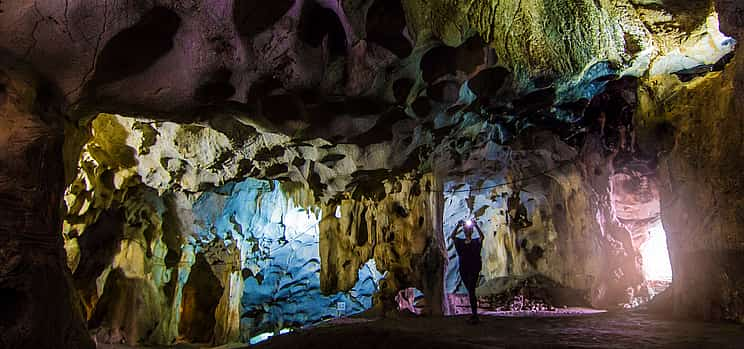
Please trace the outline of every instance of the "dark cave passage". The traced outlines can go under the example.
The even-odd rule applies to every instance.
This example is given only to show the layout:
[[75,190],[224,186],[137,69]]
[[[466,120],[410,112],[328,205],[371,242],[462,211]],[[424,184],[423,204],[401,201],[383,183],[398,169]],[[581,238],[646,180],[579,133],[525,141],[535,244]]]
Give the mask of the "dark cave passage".
[[386,0],[376,0],[369,9],[367,13],[366,24],[366,29],[367,39],[386,48],[401,58],[407,57],[412,52],[412,45],[403,33],[406,27],[405,13],[399,0],[392,1]]
[[183,288],[183,297],[181,302],[179,332],[184,339],[194,343],[209,343],[213,339],[216,313],[216,308],[223,291],[220,281],[215,275],[203,254],[197,254],[195,263],[192,267],[188,280]]
[[347,52],[347,42],[346,33],[337,15],[333,10],[323,7],[314,1],[310,0],[304,2],[299,24],[298,33],[301,40],[313,47],[319,47],[323,41],[327,39],[327,48],[332,56],[345,56]]
[[[173,11],[164,7],[155,7],[143,15],[137,24],[120,32],[109,40],[103,47],[95,65],[96,69],[90,83],[93,90],[99,85],[119,80],[128,76],[142,72],[171,50],[173,46],[173,39],[181,23],[181,18]],[[132,51],[138,52],[133,55]]]

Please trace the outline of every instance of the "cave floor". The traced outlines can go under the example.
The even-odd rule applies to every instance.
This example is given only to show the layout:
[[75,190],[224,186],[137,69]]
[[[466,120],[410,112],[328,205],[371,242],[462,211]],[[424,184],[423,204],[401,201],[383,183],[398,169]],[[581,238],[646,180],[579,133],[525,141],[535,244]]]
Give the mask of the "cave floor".
[[328,324],[286,335],[276,337],[252,348],[321,348],[325,349],[346,348],[362,349],[371,348],[504,348],[545,347],[556,348],[706,348],[710,347],[725,348],[744,348],[744,326],[731,323],[707,323],[660,319],[648,314],[637,312],[618,312],[566,317],[510,317],[482,316],[479,325],[467,324],[467,316],[439,318],[427,317],[384,319],[364,322],[360,321],[341,324]]
[[[577,315],[547,316],[543,313],[528,317],[515,317],[516,314],[482,315],[480,323],[473,325],[467,323],[468,316],[440,317],[401,317],[369,320],[360,318],[339,319],[270,339],[249,348],[271,349],[278,348],[331,349],[349,348],[358,349],[385,348],[426,349],[449,348],[719,348],[744,348],[744,325],[729,323],[712,323],[663,319],[646,313],[635,311],[631,312],[612,312]],[[183,344],[172,348],[183,349],[208,348],[203,346]],[[130,348],[126,346],[99,345],[98,348],[115,349]],[[236,349],[249,347],[234,344],[216,348]]]

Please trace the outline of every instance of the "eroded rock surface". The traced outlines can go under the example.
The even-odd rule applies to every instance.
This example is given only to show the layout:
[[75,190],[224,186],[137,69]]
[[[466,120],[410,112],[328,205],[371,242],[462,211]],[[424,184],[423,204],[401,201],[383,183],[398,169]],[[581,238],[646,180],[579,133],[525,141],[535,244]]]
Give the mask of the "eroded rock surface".
[[742,237],[741,233],[742,217],[742,177],[738,168],[744,153],[741,138],[742,125],[740,112],[743,101],[739,92],[744,78],[741,59],[738,58],[722,72],[714,73],[686,82],[670,77],[649,80],[641,89],[644,103],[638,118],[643,134],[643,142],[651,149],[658,149],[662,160],[659,166],[662,222],[669,235],[668,239],[674,274],[672,309],[677,315],[742,321],[742,299],[738,290],[741,286]]
[[95,344],[88,337],[72,279],[66,265],[62,242],[58,233],[61,224],[58,207],[63,184],[63,164],[61,160],[63,136],[60,118],[51,101],[53,94],[27,66],[15,61],[9,70],[6,66],[0,72],[0,245],[0,292],[3,312],[0,321],[0,346],[25,348],[58,347],[93,348]]
[[[0,277],[18,325],[5,320],[4,344],[20,347],[42,340],[51,346],[90,346],[89,334],[98,342],[169,345],[176,341],[226,343],[371,308],[384,315],[403,301],[417,313],[416,299],[424,299],[424,314],[454,313],[447,293],[458,293],[457,262],[445,238],[457,220],[471,215],[480,220],[486,234],[482,291],[493,297],[505,290],[486,286],[498,280],[539,279],[568,290],[596,307],[633,307],[648,300],[654,292],[643,271],[642,251],[652,226],[661,220],[667,232],[674,273],[671,308],[677,315],[742,321],[740,181],[742,81],[741,47],[742,9],[737,1],[460,1],[261,1],[35,2],[13,0],[0,3],[0,50],[13,60],[0,69],[0,106],[6,127],[0,184],[4,197],[5,271]],[[15,72],[15,58],[27,62],[51,82],[48,89]],[[62,294],[44,294],[36,285],[47,274]],[[39,317],[57,322],[46,337],[36,336]],[[47,304],[61,304],[65,314],[37,313]],[[64,205],[61,235],[55,208]]]

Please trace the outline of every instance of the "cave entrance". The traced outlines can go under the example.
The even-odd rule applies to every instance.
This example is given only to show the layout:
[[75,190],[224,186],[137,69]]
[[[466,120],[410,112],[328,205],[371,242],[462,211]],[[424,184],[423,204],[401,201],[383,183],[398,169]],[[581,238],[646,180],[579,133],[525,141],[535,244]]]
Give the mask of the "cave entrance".
[[623,287],[627,287],[626,293],[630,296],[622,307],[632,308],[642,305],[669,287],[672,280],[672,272],[666,236],[660,217],[662,213],[658,186],[653,168],[647,163],[636,160],[616,161],[617,171],[610,178],[612,203],[614,208],[614,215],[620,224],[613,229],[612,223],[608,223],[608,230],[615,231],[615,236],[621,241],[625,238],[626,261],[615,260],[613,265],[622,270],[622,273],[612,273],[613,280]]
[[648,286],[649,298],[652,298],[667,289],[671,284],[673,275],[667,243],[666,233],[660,220],[650,226],[648,230],[648,240],[641,245],[640,252],[642,257],[643,265],[642,269],[644,277]]

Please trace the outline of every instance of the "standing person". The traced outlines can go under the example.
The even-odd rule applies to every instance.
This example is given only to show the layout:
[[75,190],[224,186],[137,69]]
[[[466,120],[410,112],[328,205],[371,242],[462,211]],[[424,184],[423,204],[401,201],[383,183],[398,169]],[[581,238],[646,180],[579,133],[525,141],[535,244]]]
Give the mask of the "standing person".
[[[484,235],[480,228],[474,220],[468,220],[466,221],[460,220],[452,232],[449,238],[454,240],[455,248],[459,258],[459,271],[464,284],[468,292],[471,309],[471,316],[470,321],[474,323],[478,322],[477,307],[477,298],[475,292],[477,285],[480,272],[482,268],[482,263],[480,254]],[[465,235],[465,239],[455,237],[461,227]],[[477,239],[473,239],[473,230],[478,230],[479,236]]]

